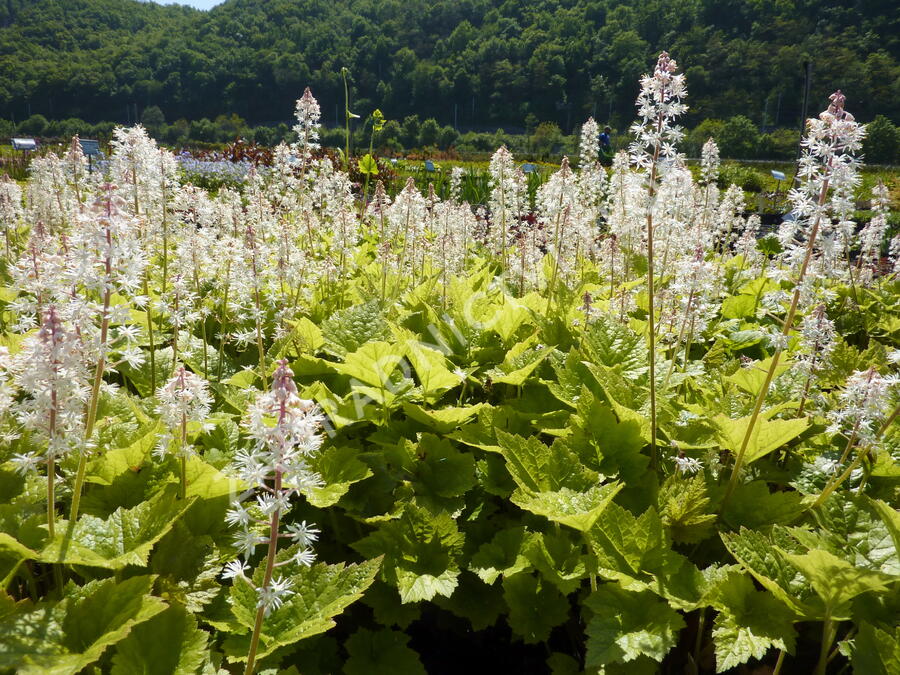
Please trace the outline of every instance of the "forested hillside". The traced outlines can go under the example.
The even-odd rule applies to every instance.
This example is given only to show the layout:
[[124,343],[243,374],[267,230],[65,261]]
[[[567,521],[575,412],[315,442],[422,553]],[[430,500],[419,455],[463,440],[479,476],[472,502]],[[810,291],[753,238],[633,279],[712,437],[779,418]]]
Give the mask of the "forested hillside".
[[209,12],[128,0],[0,0],[0,117],[19,121],[35,113],[51,118],[132,121],[149,105],[159,105],[167,120],[210,118],[234,112],[254,124],[286,119],[304,85],[311,84],[330,125],[343,101],[342,66],[351,69],[353,108],[363,115],[377,105],[393,120],[414,113],[463,128],[485,126],[523,127],[536,121],[556,121],[566,132],[589,115],[626,122],[632,116],[637,80],[661,48],[669,50],[685,70],[690,91],[688,125],[705,118],[743,114],[760,126],[795,126],[800,115],[805,60],[813,59],[812,109],[817,109],[827,93],[842,87],[861,121],[881,114],[900,122],[900,13],[894,0],[860,0],[840,3],[811,0],[528,0],[229,0]]

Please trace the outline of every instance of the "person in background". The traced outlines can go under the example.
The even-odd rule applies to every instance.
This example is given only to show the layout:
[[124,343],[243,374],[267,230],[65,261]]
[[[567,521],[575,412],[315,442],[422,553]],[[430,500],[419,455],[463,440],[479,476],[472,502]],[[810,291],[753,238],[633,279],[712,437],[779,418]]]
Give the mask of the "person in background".
[[612,131],[610,126],[605,126],[603,132],[599,135],[600,149],[600,160],[602,164],[607,166],[611,164],[613,153],[611,143],[611,133]]

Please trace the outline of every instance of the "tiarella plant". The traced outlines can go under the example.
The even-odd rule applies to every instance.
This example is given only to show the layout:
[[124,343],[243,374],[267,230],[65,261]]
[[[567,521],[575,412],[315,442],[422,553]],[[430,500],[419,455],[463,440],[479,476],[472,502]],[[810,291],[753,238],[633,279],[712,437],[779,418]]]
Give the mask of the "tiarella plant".
[[[676,152],[687,82],[665,52],[642,82],[632,147],[601,166],[596,120],[582,126],[578,156],[535,178],[503,147],[485,165],[480,206],[465,202],[474,171],[450,170],[448,192],[415,178],[397,180],[372,159],[337,166],[318,140],[321,111],[309,88],[296,103],[295,140],[213,188],[139,128],[115,130],[112,157],[89,173],[79,142],[34,160],[25,185],[0,180],[0,219],[5,237],[0,279],[0,669],[24,672],[350,673],[509,669],[563,673],[680,672],[897,672],[897,461],[900,444],[900,237],[894,234],[897,183],[862,172],[857,155],[864,129],[849,115],[840,92],[809,126],[788,216],[771,235],[742,188],[728,184],[713,140],[705,144],[697,167]],[[377,178],[369,196],[360,174],[347,165]]]

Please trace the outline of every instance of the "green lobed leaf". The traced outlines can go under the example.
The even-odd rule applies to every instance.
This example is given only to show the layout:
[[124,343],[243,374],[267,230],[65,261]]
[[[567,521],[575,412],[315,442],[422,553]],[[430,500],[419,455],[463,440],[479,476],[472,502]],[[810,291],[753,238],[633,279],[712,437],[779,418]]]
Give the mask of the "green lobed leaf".
[[823,550],[814,549],[803,555],[783,553],[786,560],[804,574],[815,591],[823,601],[825,609],[825,615],[833,619],[842,620],[851,618],[849,601],[858,595],[869,592],[887,592],[889,584],[897,581],[897,576],[859,568]]
[[417,604],[403,604],[400,599],[395,589],[380,580],[376,579],[366,592],[361,601],[366,605],[372,608],[375,619],[380,625],[388,627],[395,626],[404,629],[411,623],[419,618],[421,614],[421,606]]
[[563,487],[557,491],[535,492],[519,488],[512,494],[511,501],[521,508],[554,521],[571,527],[581,532],[588,532],[600,515],[623,486],[620,482],[598,486],[594,486],[582,492]]
[[173,490],[166,490],[130,509],[119,508],[105,520],[84,514],[71,528],[61,528],[54,539],[44,548],[40,555],[41,561],[74,565],[82,565],[118,570],[130,565],[144,566],[155,543],[161,539],[192,504],[194,497],[182,500],[176,498]]
[[813,531],[797,528],[792,534],[812,548],[820,548],[841,558],[855,567],[883,572],[890,575],[900,576],[900,559],[895,541],[888,524],[879,512],[877,500],[837,492],[813,512],[821,528]]
[[670,549],[661,520],[655,509],[651,507],[639,517],[633,516],[630,512],[612,502],[603,512],[587,535],[601,574],[614,579],[638,579],[649,580],[651,575],[665,572],[667,568],[681,564],[678,554]]
[[722,515],[723,520],[730,525],[751,528],[761,528],[777,524],[785,525],[794,522],[803,512],[805,508],[802,495],[795,491],[771,491],[766,481],[758,480],[747,483],[739,484],[724,507]]
[[145,622],[136,626],[127,637],[118,644],[112,663],[111,675],[192,675],[197,672],[204,660],[209,634],[198,628],[197,621],[184,607],[174,605]]
[[416,340],[406,340],[406,355],[412,364],[421,383],[423,392],[426,399],[438,397],[448,390],[460,385],[465,380],[447,367],[447,361],[443,353]]
[[584,349],[586,355],[593,364],[614,368],[626,378],[634,380],[648,371],[648,354],[646,341],[642,335],[632,330],[625,325],[601,315],[594,320],[585,334]]
[[720,533],[723,543],[735,559],[752,573],[757,581],[800,616],[804,618],[812,619],[820,617],[822,608],[815,595],[806,576],[796,567],[792,565],[784,558],[783,551],[793,544],[793,550],[798,552],[805,550],[776,526],[771,535],[744,528],[735,533]]
[[521,572],[504,578],[502,583],[504,598],[509,609],[507,620],[514,633],[522,638],[527,645],[546,641],[554,627],[566,621],[569,611],[569,601],[555,586],[532,574],[525,572]]
[[[357,564],[316,564],[309,567],[299,566],[289,575],[293,583],[294,594],[287,599],[281,607],[273,611],[263,620],[258,657],[263,658],[281,647],[293,644],[305,638],[325,632],[335,625],[333,618],[361,596],[373,581],[381,562],[379,557]],[[257,591],[245,580],[238,578],[230,589],[231,609],[241,629],[227,638],[224,645],[229,660],[233,662],[246,662],[249,649],[250,637],[256,618]],[[264,560],[254,573],[253,582],[261,585],[265,565]],[[291,554],[291,548],[279,553],[279,559],[286,559]]]
[[343,363],[335,363],[331,366],[340,373],[355,379],[364,384],[377,388],[387,388],[391,383],[391,375],[406,354],[406,350],[404,346],[381,341],[375,341],[366,343],[353,352],[346,354]]
[[140,434],[134,442],[125,447],[108,450],[100,455],[88,465],[86,473],[86,481],[110,486],[116,478],[128,471],[134,472],[141,468],[148,459],[158,440],[160,434],[163,430],[162,423],[157,420],[141,429]]
[[[744,455],[744,464],[749,465],[773,451],[785,445],[803,433],[811,424],[806,418],[793,419],[780,419],[770,420],[759,417],[755,425]],[[712,418],[718,428],[718,435],[721,446],[736,456],[739,452],[750,421],[750,416],[735,419],[719,414]]]
[[403,409],[408,417],[426,426],[431,430],[438,433],[446,434],[463,425],[476,415],[487,404],[477,404],[469,406],[450,406],[434,409],[411,403],[403,403]]
[[426,672],[416,652],[407,646],[411,637],[402,632],[388,629],[373,631],[361,628],[348,638],[345,644],[349,657],[344,666],[344,675],[425,675]]
[[643,655],[660,663],[677,641],[677,632],[685,625],[682,617],[651,592],[633,592],[625,590],[615,584],[605,584],[584,601],[584,606],[593,613],[587,624],[587,653],[585,659],[586,668],[595,668],[616,662],[627,663]]
[[[474,456],[470,453],[457,450],[449,440],[430,434],[422,434],[416,449],[417,460],[413,470],[417,493],[446,498],[463,495],[476,484]],[[425,487],[424,491],[419,489],[418,485]]]
[[379,529],[353,544],[354,548],[369,559],[384,554],[382,573],[383,579],[397,588],[404,603],[431,599],[436,595],[450,596],[456,587],[460,570],[458,560],[461,555],[465,536],[459,532],[456,522],[446,513],[433,514],[413,504],[408,504],[399,519],[382,523]]
[[[772,359],[771,357],[761,361],[753,362],[747,367],[741,368],[731,375],[724,377],[723,379],[734,384],[752,396],[757,396],[764,385]],[[777,367],[775,373],[775,377],[777,377],[785,372],[790,368],[790,364],[783,361]]]
[[492,540],[481,545],[478,550],[472,557],[468,568],[480,577],[485,584],[492,584],[501,576],[510,576],[529,568],[529,562],[524,554],[524,550],[528,542],[537,535],[528,532],[524,526],[504,529],[495,534]]
[[562,593],[567,595],[576,590],[587,575],[582,542],[573,543],[573,538],[565,532],[548,531],[543,533],[536,533],[525,543],[524,554],[527,559],[541,574],[544,579],[554,584]]
[[527,438],[496,429],[496,436],[500,446],[500,451],[507,463],[507,469],[521,489],[534,492],[555,491],[563,487],[578,491],[586,490],[599,483],[599,476],[583,466],[576,455],[559,439],[549,446],[540,441],[535,435]]
[[355,351],[364,344],[372,340],[385,339],[389,334],[389,327],[383,316],[381,307],[377,299],[337,311],[321,324],[322,345],[324,349],[337,356],[342,356],[347,353]]
[[433,601],[439,607],[467,620],[471,625],[473,630],[479,631],[494,625],[500,616],[507,612],[507,606],[503,598],[502,585],[486,585],[473,574],[464,571],[458,578],[458,586],[450,597],[436,596]]
[[[577,402],[578,414],[571,419],[572,433],[568,440],[570,446],[583,449],[578,454],[587,466],[608,475],[616,475],[627,483],[638,483],[645,475],[650,458],[641,452],[645,444],[642,434],[642,422],[631,418],[619,419],[609,405],[601,401],[585,387],[582,391]],[[593,461],[586,455],[587,451],[593,454]]]
[[358,159],[358,167],[360,172],[365,175],[378,175],[378,169],[376,161],[369,153]]
[[793,627],[795,614],[769,592],[756,590],[752,581],[747,575],[736,571],[731,571],[715,588],[708,599],[710,603],[718,612],[714,621],[713,636],[715,647],[717,672],[723,672],[754,659],[761,659],[771,647],[793,653],[795,634]]
[[11,582],[23,561],[37,559],[39,554],[35,551],[26,546],[10,535],[0,531],[0,588],[6,588]]
[[24,675],[73,675],[99,659],[108,647],[124,639],[135,626],[154,617],[167,607],[162,600],[148,595],[155,579],[151,576],[137,576],[118,583],[113,579],[92,581],[79,588],[70,583],[65,590],[63,599],[53,603],[21,603],[0,619],[0,633],[3,637],[0,647],[0,668],[13,668]]
[[307,498],[312,505],[321,508],[325,508],[338,503],[341,497],[346,494],[352,484],[359,482],[373,475],[371,469],[356,457],[360,453],[354,448],[347,446],[333,446],[326,449],[314,457],[310,462],[311,468],[318,473],[324,482],[323,486],[313,488]]
[[681,543],[695,543],[711,536],[714,532],[714,524],[717,517],[715,513],[711,513],[710,502],[704,477],[699,475],[687,479],[673,474],[662,487],[659,494],[660,515],[664,524],[668,528],[673,541]]
[[869,675],[894,675],[900,672],[900,627],[895,626],[884,630],[867,622],[859,622],[859,629],[854,642],[852,661],[854,672]]

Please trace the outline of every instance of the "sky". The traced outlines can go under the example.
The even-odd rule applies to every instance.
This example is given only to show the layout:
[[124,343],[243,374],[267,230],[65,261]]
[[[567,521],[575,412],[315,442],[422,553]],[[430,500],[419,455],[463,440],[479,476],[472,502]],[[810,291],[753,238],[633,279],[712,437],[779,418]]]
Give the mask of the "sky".
[[225,0],[156,0],[162,4],[182,4],[191,6],[200,9],[209,9],[223,2]]

